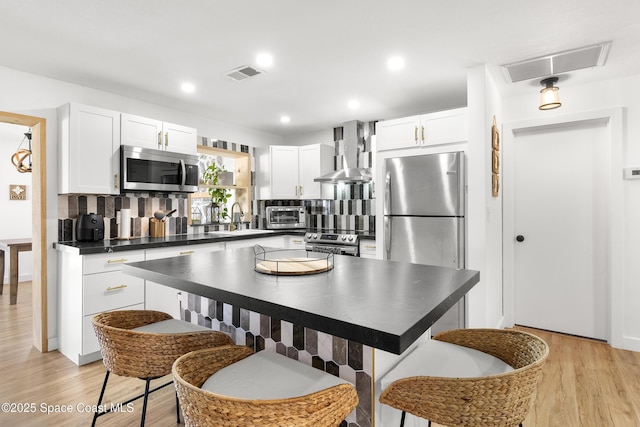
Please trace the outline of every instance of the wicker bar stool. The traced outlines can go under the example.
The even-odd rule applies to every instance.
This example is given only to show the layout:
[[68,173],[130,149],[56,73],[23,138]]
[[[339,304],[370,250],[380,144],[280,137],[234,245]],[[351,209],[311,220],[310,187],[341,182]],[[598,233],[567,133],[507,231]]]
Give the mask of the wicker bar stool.
[[257,426],[264,427],[296,426],[321,427],[338,426],[358,404],[357,392],[351,384],[332,375],[273,352],[263,351],[256,353],[244,346],[226,346],[192,352],[179,358],[173,366],[174,380],[186,426],[237,427]]
[[401,422],[402,427],[407,413],[426,419],[445,426],[491,427],[498,426],[511,427],[521,425],[530,409],[532,399],[542,374],[542,369],[549,352],[547,344],[541,339],[531,334],[513,330],[485,329],[458,329],[440,333],[427,343],[420,345],[382,379],[383,392],[379,398],[380,402],[402,411]]
[[[167,313],[149,310],[124,310],[101,313],[93,317],[92,321],[99,343],[104,364],[107,369],[97,406],[101,406],[110,373],[126,377],[136,377],[145,380],[145,392],[121,404],[124,406],[140,398],[144,398],[141,420],[141,426],[144,426],[148,397],[150,393],[170,385],[172,381],[150,390],[150,381],[170,374],[172,365],[177,358],[191,351],[200,349],[232,344],[234,343],[228,335],[197,325],[174,319]],[[97,418],[111,411],[107,410],[94,413],[92,426],[95,426]],[[176,410],[178,422],[180,422],[178,402],[176,396]]]

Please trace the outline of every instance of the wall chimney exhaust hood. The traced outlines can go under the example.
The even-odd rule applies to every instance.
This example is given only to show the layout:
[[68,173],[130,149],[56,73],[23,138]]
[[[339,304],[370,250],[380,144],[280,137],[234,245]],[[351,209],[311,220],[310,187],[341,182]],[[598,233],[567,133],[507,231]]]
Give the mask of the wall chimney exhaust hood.
[[362,122],[358,121],[351,121],[344,124],[342,129],[343,137],[335,137],[335,140],[343,139],[343,168],[314,179],[315,182],[332,183],[363,183],[372,181],[372,173],[370,168],[360,168],[358,162],[358,154],[364,151],[364,126]]

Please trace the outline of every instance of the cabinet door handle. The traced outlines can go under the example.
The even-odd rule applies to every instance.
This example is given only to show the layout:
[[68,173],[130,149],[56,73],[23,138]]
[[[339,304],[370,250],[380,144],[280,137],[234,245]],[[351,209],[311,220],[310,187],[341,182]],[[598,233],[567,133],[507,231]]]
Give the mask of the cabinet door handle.
[[159,149],[163,148],[162,147],[162,133],[160,130],[158,133],[158,137],[157,144]]
[[168,147],[169,141],[169,136],[167,131],[165,134],[165,147]]
[[117,263],[122,263],[127,261],[127,259],[125,258],[121,258],[119,259],[111,259],[107,261],[108,264]]
[[118,290],[122,289],[127,288],[127,286],[126,284],[122,284],[122,285],[110,287],[107,287],[107,291],[109,292]]
[[303,194],[303,188],[304,187],[300,186],[300,196],[304,195]]
[[414,128],[414,138],[416,145],[418,142],[418,128],[416,125]]
[[190,250],[192,251],[182,251],[178,254],[181,255],[189,255],[194,253],[194,250]]
[[117,190],[119,187],[119,175],[117,172],[114,176],[114,186]]
[[426,143],[425,138],[425,130],[424,126],[421,126],[421,136],[423,144],[425,141]]

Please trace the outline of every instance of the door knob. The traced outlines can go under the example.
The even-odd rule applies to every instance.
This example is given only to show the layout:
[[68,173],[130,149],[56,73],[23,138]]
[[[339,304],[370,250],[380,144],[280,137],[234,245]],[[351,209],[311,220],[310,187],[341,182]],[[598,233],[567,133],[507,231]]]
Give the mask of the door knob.
[[521,242],[523,242],[525,240],[524,236],[520,235],[516,236],[516,241]]

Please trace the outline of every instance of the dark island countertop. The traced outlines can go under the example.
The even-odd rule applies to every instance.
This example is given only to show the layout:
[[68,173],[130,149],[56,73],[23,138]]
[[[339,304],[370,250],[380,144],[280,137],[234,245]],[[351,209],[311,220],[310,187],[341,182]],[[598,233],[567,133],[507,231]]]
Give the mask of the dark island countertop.
[[335,256],[333,269],[327,272],[303,276],[273,276],[254,271],[254,248],[243,248],[231,250],[125,264],[122,271],[128,274],[218,301],[227,303],[400,355],[479,281],[479,272],[475,271],[345,256]]

